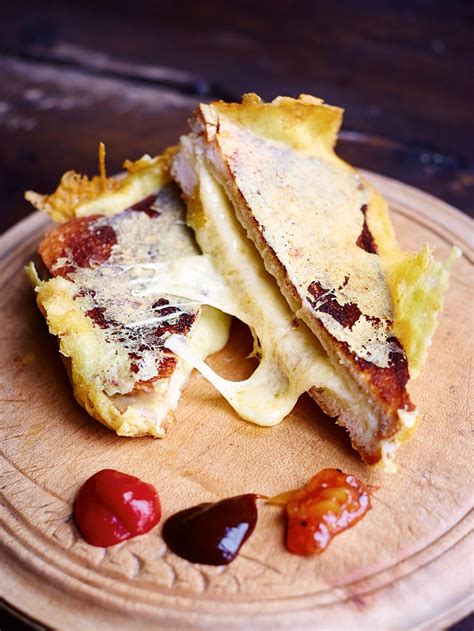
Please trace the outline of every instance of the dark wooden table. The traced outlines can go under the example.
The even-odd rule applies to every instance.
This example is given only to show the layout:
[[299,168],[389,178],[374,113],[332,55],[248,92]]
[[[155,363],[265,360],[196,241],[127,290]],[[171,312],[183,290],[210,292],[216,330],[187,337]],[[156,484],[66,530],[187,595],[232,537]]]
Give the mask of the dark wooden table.
[[[467,213],[474,215],[474,143],[472,71],[474,67],[474,11],[472,2],[421,0],[391,2],[387,0],[322,2],[235,0],[231,3],[204,0],[193,2],[83,0],[79,2],[3,0],[0,4],[0,233],[32,211],[23,198],[24,189],[52,192],[62,172],[72,168],[88,174],[95,173],[98,140],[107,143],[109,172],[118,171],[124,158],[159,152],[186,130],[186,119],[198,100],[215,98],[236,99],[245,91],[256,91],[267,100],[280,94],[312,93],[346,109],[344,128],[339,146],[340,154],[354,164],[397,178],[442,198]],[[2,631],[18,624],[3,611]],[[464,631],[474,629],[473,616],[455,627]]]

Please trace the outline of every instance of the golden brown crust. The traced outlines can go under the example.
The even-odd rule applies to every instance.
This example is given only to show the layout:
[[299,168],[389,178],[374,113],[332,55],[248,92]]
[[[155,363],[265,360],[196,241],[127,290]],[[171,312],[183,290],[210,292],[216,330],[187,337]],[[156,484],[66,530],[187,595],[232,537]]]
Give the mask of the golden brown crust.
[[64,222],[74,218],[98,213],[110,215],[121,211],[129,205],[131,199],[135,202],[166,185],[170,181],[169,170],[170,161],[176,150],[176,147],[169,147],[161,155],[153,157],[146,155],[135,161],[126,160],[123,165],[128,174],[124,177],[107,177],[105,169],[105,148],[101,142],[99,149],[99,165],[100,175],[89,177],[73,171],[66,172],[62,177],[56,191],[49,195],[45,195],[32,191],[26,191],[25,197],[35,208],[47,214],[54,220],[58,222]]
[[[320,340],[337,370],[344,368],[354,387],[364,391],[378,420],[378,426],[370,439],[360,429],[360,420],[349,411],[332,408],[330,412],[340,414],[339,422],[347,427],[355,445],[368,461],[378,461],[381,452],[380,441],[395,437],[401,428],[399,410],[410,411],[414,409],[406,390],[409,374],[406,356],[400,343],[391,332],[390,297],[383,315],[366,310],[356,301],[337,299],[332,285],[325,287],[317,276],[307,283],[307,297],[302,297],[301,288],[296,288],[294,269],[290,271],[282,261],[280,251],[276,252],[271,240],[266,237],[267,228],[273,229],[272,221],[266,226],[257,219],[253,208],[241,188],[245,172],[245,156],[241,158],[239,142],[245,137],[243,133],[238,140],[229,138],[237,127],[250,135],[259,130],[260,113],[254,111],[252,104],[234,105],[231,124],[224,122],[228,110],[219,102],[215,107],[203,106],[197,110],[194,128],[202,136],[207,163],[232,200],[236,214],[262,256],[266,268],[277,280],[284,295],[294,312],[300,316]],[[327,328],[328,317],[350,341],[353,325],[363,323],[367,329],[372,328],[385,345],[383,361],[372,361],[344,339],[344,335],[337,339],[332,329]],[[354,245],[371,256],[376,256],[377,244],[366,220],[366,214],[371,204],[370,192],[359,182],[362,198],[365,193],[368,200],[358,207],[360,227],[354,238]],[[329,161],[347,173],[351,169],[333,156]],[[274,126],[270,133],[265,128],[263,142],[270,136],[273,143],[276,139]],[[293,262],[308,252],[293,248]],[[274,114],[273,104],[259,104],[257,109],[266,108]],[[308,152],[307,146],[298,159],[303,163]],[[378,282],[384,282],[379,263]],[[270,151],[284,153],[275,144]],[[254,146],[263,147],[261,136]],[[241,108],[239,116],[235,116],[235,108]],[[287,135],[283,134],[280,140],[285,144]],[[321,247],[316,237],[314,247]],[[298,225],[298,230],[305,230],[304,225]],[[249,115],[244,111],[246,107],[252,111]],[[347,277],[354,271],[348,267]],[[337,289],[344,290],[343,281]],[[299,152],[298,148],[290,147],[292,151]],[[388,289],[381,290],[388,296]],[[252,191],[260,196],[260,190]],[[260,152],[255,148],[255,156]]]
[[89,178],[73,171],[68,171],[62,176],[61,181],[56,191],[50,195],[43,195],[30,190],[25,193],[25,199],[31,203],[35,208],[49,215],[56,221],[66,221],[75,217],[75,211],[80,205],[85,204],[96,199],[99,195],[112,192],[120,187],[120,181],[114,178],[110,178],[105,181],[99,176]]

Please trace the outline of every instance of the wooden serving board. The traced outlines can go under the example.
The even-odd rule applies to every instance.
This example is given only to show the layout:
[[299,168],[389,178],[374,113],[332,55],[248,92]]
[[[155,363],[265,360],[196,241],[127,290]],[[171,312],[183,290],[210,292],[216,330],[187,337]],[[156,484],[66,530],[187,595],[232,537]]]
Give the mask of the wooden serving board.
[[[37,213],[11,230],[2,240],[0,279],[3,287],[0,298],[2,457],[2,596],[13,606],[46,625],[64,629],[271,629],[276,628],[425,629],[442,628],[466,614],[471,606],[473,535],[472,452],[470,448],[470,363],[472,355],[472,265],[468,241],[472,236],[472,221],[435,198],[384,177],[367,174],[390,202],[396,229],[403,247],[416,249],[428,240],[442,259],[453,243],[461,247],[465,256],[455,264],[442,318],[423,375],[412,385],[412,395],[424,417],[414,437],[399,450],[399,474],[390,476],[364,466],[349,444],[344,431],[323,415],[307,396],[302,397],[292,414],[275,429],[258,428],[241,420],[205,380],[194,373],[179,406],[176,425],[164,440],[119,438],[86,415],[75,402],[53,338],[49,336],[23,271],[48,222]],[[72,501],[83,480],[106,466],[134,474],[158,486],[165,515],[200,502],[252,491],[271,495],[301,484],[322,467],[339,467],[380,488],[373,499],[373,510],[358,526],[337,538],[323,555],[312,558],[293,557],[284,549],[282,512],[276,507],[262,506],[256,531],[233,564],[220,568],[192,565],[168,552],[160,536],[160,525],[147,535],[108,549],[92,548],[80,538],[71,520]],[[251,369],[244,352],[247,342],[245,331],[236,325],[229,345],[211,361],[226,377],[241,378]]]

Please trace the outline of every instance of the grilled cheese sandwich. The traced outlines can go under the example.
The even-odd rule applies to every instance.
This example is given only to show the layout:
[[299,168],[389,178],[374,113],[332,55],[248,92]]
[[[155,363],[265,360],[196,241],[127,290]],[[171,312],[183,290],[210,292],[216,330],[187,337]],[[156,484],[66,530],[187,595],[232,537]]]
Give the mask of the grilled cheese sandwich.
[[129,164],[129,174],[116,181],[87,180],[75,174],[66,174],[57,192],[47,198],[29,193],[29,200],[63,223],[46,235],[39,247],[39,253],[52,278],[41,281],[32,263],[27,271],[36,289],[38,305],[45,316],[51,333],[58,336],[61,354],[65,356],[76,399],[93,417],[123,436],[163,436],[172,422],[182,389],[192,368],[163,346],[167,337],[179,333],[197,356],[203,359],[224,346],[228,338],[229,318],[217,310],[164,293],[144,298],[133,294],[132,285],[147,279],[146,265],[197,254],[198,249],[184,221],[184,209],[175,184],[170,181],[164,158],[154,159],[145,157],[137,163]]
[[[427,245],[418,253],[403,252],[396,240],[385,201],[360,175],[335,155],[334,149],[343,111],[308,95],[294,99],[279,97],[268,105],[252,94],[244,95],[242,104],[217,102],[199,106],[191,122],[191,133],[161,156],[125,163],[126,177],[107,178],[101,149],[100,175],[90,180],[70,171],[64,175],[58,190],[49,197],[27,192],[28,200],[63,224],[44,239],[39,251],[53,278],[42,282],[31,264],[28,271],[51,332],[59,337],[61,353],[70,359],[70,372],[76,398],[93,416],[122,435],[164,435],[192,366],[199,370],[227,400],[242,418],[265,427],[277,424],[290,412],[301,394],[307,391],[327,414],[348,430],[353,444],[368,464],[380,462],[393,471],[396,448],[413,430],[419,417],[407,391],[408,380],[418,375],[428,352],[456,249],[445,264],[435,261]],[[249,325],[260,365],[248,379],[237,383],[223,379],[204,362],[207,355],[224,346],[228,334],[229,314]],[[171,177],[178,183],[187,206],[186,216]],[[195,234],[199,250],[184,224],[184,218]]]
[[[281,97],[266,105],[255,95],[245,95],[242,104],[215,103],[199,106],[191,123],[192,132],[188,139],[209,175],[224,191],[235,215],[260,254],[266,269],[274,277],[293,314],[306,324],[324,349],[333,371],[345,388],[345,398],[314,389],[315,398],[348,429],[354,446],[369,464],[392,457],[400,441],[410,433],[416,424],[417,414],[408,394],[409,364],[404,342],[409,349],[414,374],[419,371],[434,329],[442,292],[446,287],[447,267],[435,262],[427,252],[422,256],[403,252],[397,244],[384,200],[349,166],[339,159],[333,150],[343,112],[306,95],[297,100]],[[411,264],[413,277],[417,277],[417,291],[408,294],[404,305],[400,293],[400,278]],[[196,224],[193,197],[188,197],[188,216],[198,236],[208,217]],[[181,185],[194,169],[189,164],[174,173]],[[410,318],[403,318],[401,308],[410,313]],[[418,321],[416,331],[408,322]],[[423,294],[421,305],[417,301],[420,290]],[[435,281],[423,287],[427,279]],[[173,163],[179,163],[179,152]]]

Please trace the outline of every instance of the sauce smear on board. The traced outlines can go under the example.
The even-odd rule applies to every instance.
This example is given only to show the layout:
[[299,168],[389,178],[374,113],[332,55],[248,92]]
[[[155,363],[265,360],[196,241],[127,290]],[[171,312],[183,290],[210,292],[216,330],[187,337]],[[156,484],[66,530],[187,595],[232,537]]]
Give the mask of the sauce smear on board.
[[301,555],[319,554],[324,551],[335,536],[352,527],[362,519],[371,507],[369,489],[353,476],[342,472],[338,469],[324,469],[319,472],[302,488],[290,494],[286,502],[286,515],[287,521],[286,546],[289,552]]
[[108,547],[136,536],[146,533],[158,523],[161,517],[161,508],[158,493],[153,485],[143,482],[139,478],[110,469],[104,469],[91,476],[81,488],[76,498],[74,508],[74,520],[84,539],[91,545],[102,547]]
[[239,496],[228,498],[215,503],[204,503],[181,511],[168,518],[164,525],[162,535],[169,548],[177,555],[191,562],[217,566],[228,564],[236,557],[242,546],[252,533],[255,527],[258,515],[256,501],[260,496],[253,494],[245,494]]

